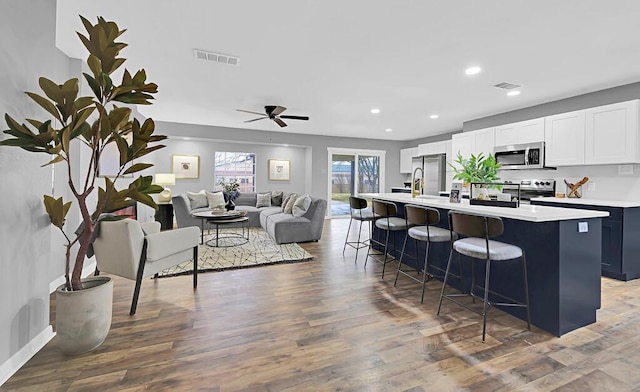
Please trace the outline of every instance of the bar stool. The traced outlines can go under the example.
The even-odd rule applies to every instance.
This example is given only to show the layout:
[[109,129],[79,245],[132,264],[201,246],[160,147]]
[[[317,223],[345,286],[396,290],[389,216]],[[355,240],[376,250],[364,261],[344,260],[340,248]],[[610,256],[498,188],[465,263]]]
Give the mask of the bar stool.
[[[397,284],[398,277],[400,273],[421,284],[422,288],[421,303],[424,302],[425,283],[434,277],[429,272],[429,251],[431,243],[444,242],[449,242],[458,238],[458,236],[450,230],[434,226],[440,221],[440,214],[437,209],[421,206],[406,204],[405,211],[406,226],[408,227],[407,234],[404,241],[402,253],[399,261],[395,279],[394,286]],[[418,260],[418,241],[426,242],[426,251],[423,266],[421,270]],[[412,271],[408,272],[402,269],[402,263],[405,257],[413,258],[416,262],[416,268]],[[408,237],[414,238],[416,253],[415,257],[405,253]],[[409,272],[415,272],[422,273],[422,278],[418,278]],[[446,271],[435,266],[430,266],[444,273]]]
[[[386,264],[396,259],[395,257],[387,258],[387,253],[389,242],[390,233],[396,231],[407,230],[406,220],[397,216],[397,207],[395,203],[391,202],[373,199],[372,206],[375,226],[380,229],[386,231],[386,234],[384,243],[373,238],[373,230],[371,233],[370,240],[370,244],[376,244],[380,246],[384,246],[383,254],[384,258],[381,262],[383,266],[382,274],[381,278],[384,278]],[[368,250],[364,265],[365,267],[368,259],[371,253],[371,245]],[[394,249],[395,247],[395,238],[394,240]]]
[[[526,308],[527,326],[530,331],[530,315],[527,276],[525,253],[520,247],[489,239],[501,235],[504,230],[502,218],[468,214],[454,211],[449,211],[449,217],[450,227],[453,232],[466,237],[453,242],[445,274],[437,312],[440,313],[443,297],[483,316],[483,322],[482,341],[485,342],[487,312],[490,306],[496,305]],[[464,295],[464,285],[462,294],[445,294],[445,289],[454,251],[461,255],[465,255],[485,262],[486,266],[485,273],[484,293],[483,300],[484,304],[482,314],[453,298]],[[521,257],[525,303],[517,302],[498,293],[491,291],[489,285],[490,281],[491,261],[502,261],[513,260]],[[490,302],[488,297],[489,291],[498,296],[513,301],[508,303],[500,302]],[[481,298],[474,293],[475,285],[475,277],[472,268],[472,281],[470,295],[474,298]]]
[[[372,222],[374,218],[373,212],[364,210],[368,207],[367,199],[352,196],[349,198],[350,208],[350,220],[343,249],[343,256],[347,246],[350,246],[357,250],[355,260],[357,263],[357,258],[359,249],[370,246],[369,238],[361,242],[361,234],[363,222]],[[350,230],[353,220],[359,221],[358,237],[357,241],[348,241]],[[370,226],[370,234],[372,230]]]

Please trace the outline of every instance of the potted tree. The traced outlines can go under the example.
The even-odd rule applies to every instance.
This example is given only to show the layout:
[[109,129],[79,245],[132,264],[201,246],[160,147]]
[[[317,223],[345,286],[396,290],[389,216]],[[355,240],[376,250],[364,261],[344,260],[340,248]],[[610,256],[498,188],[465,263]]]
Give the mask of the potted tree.
[[[7,113],[5,117],[8,129],[3,132],[13,137],[1,141],[0,145],[18,147],[30,152],[47,154],[53,157],[47,165],[61,163],[69,175],[68,185],[81,215],[81,226],[72,234],[64,230],[66,217],[73,203],[44,194],[44,206],[52,224],[61,231],[66,241],[65,283],[56,290],[56,330],[60,347],[67,354],[79,354],[94,349],[104,341],[111,325],[112,283],[109,277],[81,278],[83,265],[103,213],[123,208],[132,200],[157,208],[151,195],[162,191],[162,187],[152,184],[152,176],[140,175],[124,189],[116,189],[116,182],[121,176],[139,172],[153,166],[149,163],[133,162],[164,146],[151,144],[163,140],[166,136],[154,135],[155,126],[152,119],[146,119],[142,124],[131,116],[132,110],[125,106],[118,106],[113,103],[134,104],[149,104],[157,90],[157,84],[147,82],[145,70],[140,70],[133,75],[125,69],[119,84],[112,79],[112,74],[122,66],[126,59],[118,57],[120,51],[128,45],[115,41],[124,32],[115,23],[99,17],[95,25],[81,16],[87,35],[77,34],[89,53],[86,62],[91,72],[83,75],[94,95],[78,97],[79,82],[76,77],[59,85],[43,77],[39,78],[39,85],[45,95],[29,92],[25,93],[37,104],[50,114],[51,118],[42,120],[26,119],[27,124],[18,122]],[[98,169],[106,146],[114,142],[119,152],[119,168],[114,178],[104,178],[104,184],[100,186]],[[86,165],[79,159],[77,143],[89,149],[90,161]],[[72,173],[81,173],[76,178]],[[100,304],[99,300],[109,302]]]
[[[500,165],[492,154],[485,157],[483,153],[479,153],[478,155],[470,154],[470,158],[464,158],[459,151],[455,162],[458,166],[448,163],[456,173],[453,178],[455,180],[462,180],[467,187],[470,183],[479,183],[477,182],[488,183],[495,182],[501,179],[497,176]],[[482,188],[486,190],[481,192],[484,194],[488,193],[488,188]]]

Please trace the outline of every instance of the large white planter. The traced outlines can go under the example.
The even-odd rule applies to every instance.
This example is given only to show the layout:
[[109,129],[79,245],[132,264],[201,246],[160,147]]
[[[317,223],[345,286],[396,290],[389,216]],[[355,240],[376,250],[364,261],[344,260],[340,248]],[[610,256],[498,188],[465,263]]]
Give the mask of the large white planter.
[[110,327],[112,318],[113,284],[111,278],[98,276],[82,279],[85,289],[71,292],[65,291],[64,284],[57,288],[56,293],[56,336],[60,349],[67,355],[79,355],[90,351],[100,346],[106,338]]

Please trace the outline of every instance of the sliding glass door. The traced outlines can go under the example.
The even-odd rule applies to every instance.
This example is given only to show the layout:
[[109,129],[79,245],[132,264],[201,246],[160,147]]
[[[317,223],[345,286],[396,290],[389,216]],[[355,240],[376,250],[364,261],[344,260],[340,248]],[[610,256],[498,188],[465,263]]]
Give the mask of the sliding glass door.
[[366,198],[368,193],[377,193],[384,188],[383,179],[384,157],[385,151],[357,150],[347,149],[329,148],[328,195],[330,202],[329,210],[332,217],[349,215],[349,196],[354,195],[359,195]]

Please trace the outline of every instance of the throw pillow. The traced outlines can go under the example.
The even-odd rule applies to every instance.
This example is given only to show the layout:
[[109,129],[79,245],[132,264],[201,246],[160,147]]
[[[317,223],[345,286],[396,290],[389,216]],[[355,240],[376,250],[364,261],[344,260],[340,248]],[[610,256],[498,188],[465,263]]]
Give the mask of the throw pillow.
[[192,192],[187,192],[187,196],[190,202],[191,209],[201,208],[208,207],[208,203],[207,198],[205,191],[206,190],[200,190],[202,191],[196,193]]
[[302,217],[308,210],[311,204],[311,197],[308,195],[302,195],[296,199],[292,208],[292,214],[297,217]]
[[274,206],[281,206],[283,203],[283,191],[272,191],[271,194],[271,205]]
[[294,193],[290,195],[290,196],[288,199],[283,211],[286,214],[291,214],[293,206],[297,198],[297,195]]
[[224,196],[222,192],[206,192],[206,196],[208,204],[208,207],[212,209],[219,208],[223,208],[225,204],[225,200]]
[[282,201],[281,207],[281,211],[284,212],[286,205],[289,199],[291,198],[292,194],[291,194],[284,196],[284,197]]
[[271,191],[267,193],[261,194],[257,194],[257,199],[256,206],[257,208],[264,207],[270,207],[271,205]]

